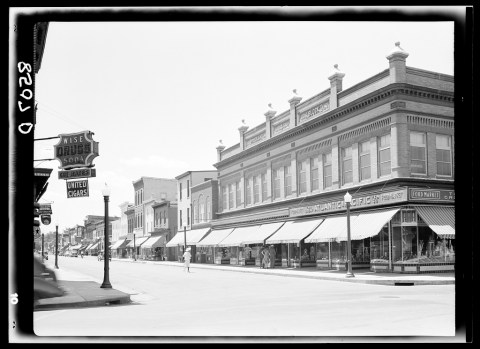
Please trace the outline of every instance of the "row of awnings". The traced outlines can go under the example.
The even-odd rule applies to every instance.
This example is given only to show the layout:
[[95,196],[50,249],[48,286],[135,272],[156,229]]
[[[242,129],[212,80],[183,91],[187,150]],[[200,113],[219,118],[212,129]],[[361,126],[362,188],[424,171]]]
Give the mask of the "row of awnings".
[[[347,220],[345,215],[331,217],[272,223],[250,226],[225,229],[212,230],[208,228],[178,232],[165,246],[172,247],[183,245],[195,245],[199,247],[217,246],[215,247],[239,246],[253,244],[268,244],[297,243],[303,240],[307,243],[313,243],[333,241],[339,242],[348,240]],[[368,212],[350,214],[350,230],[351,240],[360,240],[377,235],[386,223],[390,221],[400,208],[387,209]],[[441,238],[455,238],[455,226],[454,209],[450,207],[420,207],[416,207],[418,213],[425,223]]]

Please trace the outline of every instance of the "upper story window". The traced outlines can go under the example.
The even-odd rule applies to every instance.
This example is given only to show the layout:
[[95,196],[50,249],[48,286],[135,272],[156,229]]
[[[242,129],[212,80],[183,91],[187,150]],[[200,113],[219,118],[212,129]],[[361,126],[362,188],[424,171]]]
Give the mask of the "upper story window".
[[166,224],[167,217],[167,213],[165,210],[163,213],[164,218],[163,216],[163,223]]
[[273,179],[273,199],[281,198],[280,197],[280,173],[279,169],[275,169],[272,171]]
[[187,186],[186,184],[187,194],[187,198],[189,198],[190,194],[190,182],[191,181],[187,180]]
[[284,185],[285,197],[291,195],[292,191],[292,184],[291,169],[291,165],[286,165],[288,166],[284,166]]
[[212,215],[211,206],[210,198],[208,197],[206,197],[206,220],[208,221],[212,219]]
[[378,138],[378,165],[379,177],[391,174],[391,166],[390,145],[390,134],[385,135]]
[[228,197],[229,203],[229,207],[230,209],[234,207],[234,193],[233,184],[229,184],[229,193]]
[[254,203],[256,203],[260,202],[260,183],[259,176],[254,176],[253,179],[254,198]]
[[451,136],[436,134],[436,155],[437,171],[437,175],[444,176],[452,176],[452,161],[451,140]]
[[318,157],[313,157],[315,158],[310,158],[310,181],[311,191],[314,191],[319,189],[319,176],[318,161]]
[[306,176],[306,169],[305,162],[301,161],[303,162],[298,162],[297,167],[298,165],[299,187],[299,193],[301,194],[306,192],[307,188],[306,181],[307,183]]
[[238,181],[235,183],[236,187],[236,207],[240,207],[241,203],[241,190],[240,181]]
[[352,153],[352,147],[350,146],[351,147],[342,148],[341,151],[341,155],[342,163],[341,161],[342,169],[342,184],[352,183],[353,181],[353,174]]
[[412,174],[420,174],[427,175],[426,152],[426,134],[418,132],[410,132],[410,165]]
[[194,200],[193,204],[194,212],[194,223],[198,223],[199,222],[198,213],[199,209],[197,204]]
[[182,210],[179,210],[179,226],[182,227],[183,225],[183,219]]
[[249,205],[252,203],[252,198],[251,181],[251,177],[250,177],[246,179],[246,204]]
[[200,222],[204,222],[206,221],[205,210],[205,201],[203,196],[202,194],[199,198],[199,220]]
[[180,181],[179,186],[179,192],[180,200],[182,200],[182,184]]
[[262,202],[267,200],[267,182],[266,175],[267,174],[263,173],[261,175],[261,179],[262,197]]
[[191,225],[190,224],[190,208],[187,208],[187,226]]
[[367,141],[365,142],[359,143],[359,175],[360,181],[364,180],[372,178],[371,177],[370,155],[370,143],[371,142]]
[[332,186],[332,160],[331,153],[326,153],[328,154],[323,154],[323,171],[324,189]]
[[226,186],[222,186],[221,189],[222,187],[222,204],[223,210],[226,210],[227,208],[227,190]]

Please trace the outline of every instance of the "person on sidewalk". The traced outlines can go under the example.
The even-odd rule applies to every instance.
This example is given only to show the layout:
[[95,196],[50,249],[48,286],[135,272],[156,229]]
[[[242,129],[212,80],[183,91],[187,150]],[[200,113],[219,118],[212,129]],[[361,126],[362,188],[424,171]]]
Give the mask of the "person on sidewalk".
[[270,254],[268,248],[265,248],[263,254],[264,254],[263,261],[263,268],[267,269],[268,267],[269,269],[270,259]]
[[189,269],[191,257],[191,249],[192,248],[188,247],[183,255],[184,263],[184,272],[186,268],[187,270],[188,273],[189,271]]

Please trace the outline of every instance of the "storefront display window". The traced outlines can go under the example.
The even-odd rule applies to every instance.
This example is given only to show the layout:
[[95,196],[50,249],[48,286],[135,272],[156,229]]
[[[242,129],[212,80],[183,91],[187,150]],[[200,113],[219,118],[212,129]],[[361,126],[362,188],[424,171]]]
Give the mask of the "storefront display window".
[[370,241],[370,253],[372,262],[388,262],[389,257],[388,250],[388,224],[386,224],[378,234],[372,237]]
[[340,242],[332,242],[331,245],[331,254],[332,262],[337,263],[344,263],[346,260],[346,249],[347,243],[346,241],[342,241]]
[[328,260],[329,258],[329,251],[328,242],[324,242],[322,243],[317,243],[316,246],[316,259],[319,260]]
[[370,239],[364,239],[362,240],[354,240],[351,242],[352,256],[352,261],[355,262],[369,262],[370,260]]
[[426,263],[451,262],[455,260],[455,255],[454,240],[450,239],[442,239],[436,234],[428,227],[419,227],[418,243],[419,259],[419,263],[423,264]]
[[315,249],[315,244],[313,243],[306,243],[301,245],[302,251],[301,260],[304,261],[314,261],[316,260]]

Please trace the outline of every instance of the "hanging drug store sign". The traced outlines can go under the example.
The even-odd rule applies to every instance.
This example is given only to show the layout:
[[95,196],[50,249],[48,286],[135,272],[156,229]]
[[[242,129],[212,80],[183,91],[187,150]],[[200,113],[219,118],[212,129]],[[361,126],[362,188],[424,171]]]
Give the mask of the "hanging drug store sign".
[[96,169],[90,168],[83,168],[81,169],[70,170],[62,171],[58,171],[58,178],[61,179],[74,179],[79,178],[96,177]]
[[80,180],[76,181],[68,181],[66,182],[67,188],[67,198],[86,197],[90,196],[89,195],[88,184],[88,180]]
[[[400,190],[391,192],[353,197],[351,203],[351,207],[371,207],[383,205],[403,202],[407,200],[407,188]],[[346,210],[346,205],[343,199],[339,200],[333,201],[313,205],[295,208],[290,208],[289,213],[290,217],[327,213]]]
[[98,152],[98,142],[93,141],[92,137],[93,133],[90,131],[84,131],[76,133],[59,135],[60,139],[59,143],[54,146],[55,158],[60,161],[61,164],[60,169],[68,169],[82,167],[91,167],[94,158],[99,155]]

